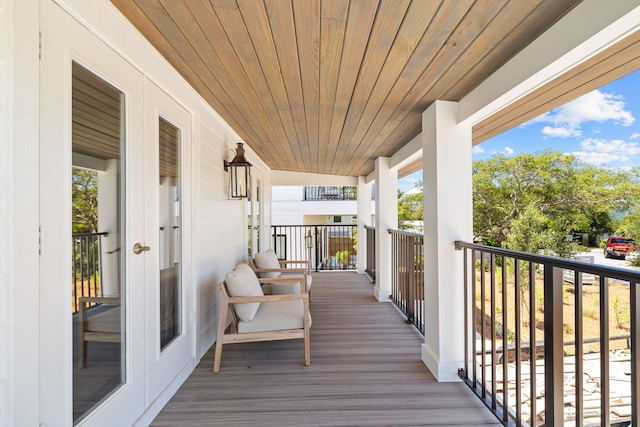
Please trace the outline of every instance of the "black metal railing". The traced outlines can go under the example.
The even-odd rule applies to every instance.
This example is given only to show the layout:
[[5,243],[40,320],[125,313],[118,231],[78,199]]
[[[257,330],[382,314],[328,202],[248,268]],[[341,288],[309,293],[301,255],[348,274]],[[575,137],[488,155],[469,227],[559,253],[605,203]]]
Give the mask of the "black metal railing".
[[391,266],[392,270],[391,283],[391,299],[407,317],[407,322],[417,327],[420,332],[424,334],[424,262],[423,235],[399,230],[389,230],[392,240],[392,253]]
[[346,200],[357,200],[357,186],[304,186],[304,201]]
[[73,249],[72,274],[72,312],[77,314],[79,307],[79,298],[86,296],[103,296],[102,283],[102,237],[109,234],[105,232],[99,233],[76,233],[72,234]]
[[315,271],[326,270],[351,270],[357,268],[357,225],[273,225],[271,229],[272,247],[280,259],[299,260],[310,260],[312,267]]
[[374,284],[376,281],[376,252],[375,227],[368,226],[364,226],[366,234],[366,262],[365,271],[366,273]]
[[638,381],[638,369],[640,358],[637,335],[640,330],[640,293],[638,289],[640,274],[631,270],[601,266],[585,262],[529,254],[456,241],[456,248],[464,251],[465,364],[459,375],[498,417],[504,425],[527,426],[586,425],[617,426],[639,425],[640,385]]

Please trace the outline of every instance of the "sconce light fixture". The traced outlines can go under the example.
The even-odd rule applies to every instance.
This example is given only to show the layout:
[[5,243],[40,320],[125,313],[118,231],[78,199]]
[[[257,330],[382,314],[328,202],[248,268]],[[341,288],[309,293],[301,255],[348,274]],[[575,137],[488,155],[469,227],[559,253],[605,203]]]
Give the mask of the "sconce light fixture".
[[250,170],[251,164],[247,162],[244,156],[244,152],[243,143],[237,143],[236,155],[231,162],[224,161],[224,170],[230,173],[229,186],[229,197],[232,199],[240,199],[249,197],[250,189]]

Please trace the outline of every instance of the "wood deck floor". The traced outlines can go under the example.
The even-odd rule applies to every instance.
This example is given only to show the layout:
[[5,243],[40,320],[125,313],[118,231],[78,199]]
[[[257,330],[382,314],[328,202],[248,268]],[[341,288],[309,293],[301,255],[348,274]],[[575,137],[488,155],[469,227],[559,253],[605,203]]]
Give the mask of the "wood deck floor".
[[212,374],[213,350],[209,351],[193,373],[153,422],[153,426],[460,426],[497,426],[502,425],[463,383],[437,383],[420,360],[420,346],[423,339],[391,304],[378,303],[373,296],[373,287],[365,277],[352,273],[316,273],[313,278],[311,344],[311,366],[304,367],[303,340],[228,345],[224,347],[220,374]]

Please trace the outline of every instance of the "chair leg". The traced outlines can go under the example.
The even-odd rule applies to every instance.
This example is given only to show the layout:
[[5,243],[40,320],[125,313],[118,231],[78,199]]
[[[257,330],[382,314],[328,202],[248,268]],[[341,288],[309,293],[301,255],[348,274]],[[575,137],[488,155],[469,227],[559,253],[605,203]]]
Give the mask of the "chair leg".
[[227,303],[223,301],[221,304],[220,311],[218,318],[217,333],[215,350],[214,357],[214,361],[213,372],[218,373],[220,369],[222,350],[223,343],[224,339],[224,333],[226,328],[227,308]]
[[218,373],[220,369],[221,360],[222,348],[222,338],[218,338],[216,344],[215,348],[214,361],[213,371],[214,373]]
[[305,366],[310,366],[310,340],[309,331],[307,330],[304,335],[304,341],[305,361]]

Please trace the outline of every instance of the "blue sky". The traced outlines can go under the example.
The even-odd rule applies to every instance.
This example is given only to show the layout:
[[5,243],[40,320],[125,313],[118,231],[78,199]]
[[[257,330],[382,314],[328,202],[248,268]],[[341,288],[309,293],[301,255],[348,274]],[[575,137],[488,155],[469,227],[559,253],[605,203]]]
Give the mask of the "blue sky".
[[[547,149],[574,155],[585,163],[618,169],[628,169],[640,165],[640,70],[639,70],[604,86],[478,145],[473,147],[473,160],[485,160],[500,152],[506,156],[512,156],[522,153],[533,153]],[[417,180],[421,179],[421,170],[400,180],[398,186],[403,192],[414,187]]]

